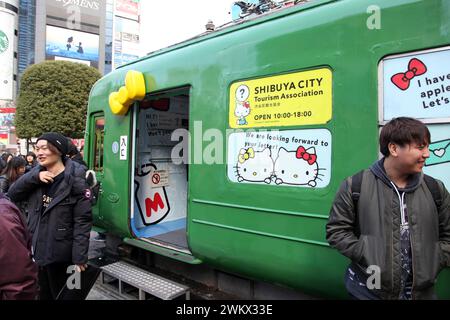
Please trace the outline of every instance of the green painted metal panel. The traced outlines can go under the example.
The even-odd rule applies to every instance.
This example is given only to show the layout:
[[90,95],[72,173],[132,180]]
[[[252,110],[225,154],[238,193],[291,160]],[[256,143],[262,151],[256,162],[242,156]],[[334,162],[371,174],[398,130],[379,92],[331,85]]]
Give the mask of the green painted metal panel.
[[[105,169],[103,177],[103,195],[99,202],[101,210],[96,217],[96,224],[124,237],[133,238],[129,230],[131,176],[131,137],[133,130],[130,111],[126,116],[113,116],[108,107],[108,95],[123,85],[127,70],[137,70],[143,72],[148,91],[155,94],[175,88],[190,87],[190,127],[194,129],[195,121],[201,121],[203,132],[209,129],[219,129],[224,135],[228,128],[229,88],[233,82],[324,67],[332,69],[333,77],[333,119],[325,125],[312,125],[301,127],[283,127],[283,130],[324,128],[332,132],[332,152],[331,183],[324,188],[318,189],[232,183],[227,177],[227,165],[191,164],[189,168],[188,242],[194,256],[221,269],[327,296],[345,297],[342,280],[347,260],[328,247],[325,238],[325,226],[335,193],[344,178],[370,165],[378,156],[378,65],[383,56],[450,45],[450,6],[448,1],[440,0],[415,1],[409,0],[377,0],[381,15],[381,29],[370,30],[366,24],[370,14],[366,11],[373,1],[360,0],[348,1],[312,1],[309,5],[292,7],[281,12],[235,26],[155,53],[117,70],[99,81],[92,91],[89,106],[89,114],[104,110],[106,123],[105,138]],[[121,161],[111,150],[112,143],[123,135],[128,135],[130,143],[128,161]],[[438,292],[441,297],[450,298],[450,270],[445,270],[438,281]],[[197,132],[191,132],[194,143],[202,143],[202,137]],[[106,199],[115,193],[117,202]],[[227,154],[226,142],[222,153]],[[209,142],[203,142],[204,149]]]

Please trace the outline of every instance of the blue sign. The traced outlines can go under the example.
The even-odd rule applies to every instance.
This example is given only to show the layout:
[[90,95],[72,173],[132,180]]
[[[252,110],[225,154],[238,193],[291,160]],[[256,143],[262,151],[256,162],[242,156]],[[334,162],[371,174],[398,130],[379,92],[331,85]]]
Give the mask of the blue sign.
[[424,172],[429,175],[440,180],[445,184],[447,189],[450,189],[450,124],[435,124],[431,125],[428,125],[431,135],[431,143],[429,147],[430,152],[430,156],[427,160],[424,168]]
[[115,155],[116,154],[119,152],[119,143],[116,141],[114,141],[112,145],[112,151]]

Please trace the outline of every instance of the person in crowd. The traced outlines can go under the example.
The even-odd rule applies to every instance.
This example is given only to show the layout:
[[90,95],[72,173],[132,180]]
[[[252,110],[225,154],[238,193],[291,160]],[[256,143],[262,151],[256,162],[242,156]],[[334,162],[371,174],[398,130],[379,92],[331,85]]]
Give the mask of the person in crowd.
[[11,153],[7,152],[6,152],[4,153],[3,153],[1,157],[5,163],[6,165],[13,157],[13,155]]
[[37,163],[36,156],[34,152],[31,151],[27,153],[26,158],[27,163],[26,166],[26,173],[28,172],[37,165]]
[[413,118],[401,117],[393,119],[382,128],[379,143],[383,158],[373,164],[371,168],[346,179],[337,193],[326,228],[328,243],[352,261],[345,275],[345,285],[351,297],[355,299],[435,299],[434,285],[441,270],[450,264],[450,196],[442,182],[422,173],[425,162],[430,155],[429,148],[431,137],[428,128],[421,122]]
[[69,138],[68,140],[68,152],[67,156],[74,161],[85,167],[86,169],[86,171],[88,167],[82,156],[75,145],[72,142]]
[[77,163],[66,157],[68,150],[68,139],[61,134],[49,131],[38,138],[35,148],[39,165],[34,168],[16,181],[10,188],[8,194],[13,202],[27,200],[27,207],[29,214],[29,228],[32,235],[32,246],[34,258],[39,267],[40,300],[53,300],[57,298],[59,292],[66,286],[67,278],[72,275],[68,272],[74,264],[77,272],[83,272],[87,267],[89,240],[92,223],[91,200],[92,193],[87,185],[84,175],[85,169]]
[[24,220],[17,207],[12,203],[2,194],[0,194],[0,300],[36,300],[38,292],[38,268],[32,259],[31,248],[31,237],[29,233]]
[[6,160],[5,162],[1,156],[0,157],[0,172],[2,172],[6,167]]
[[5,194],[9,191],[9,186],[17,180],[21,176],[25,173],[26,162],[23,158],[19,156],[15,156],[7,163],[6,167],[2,172],[0,178],[0,192]]
[[0,172],[1,172],[5,169],[7,164],[12,157],[12,154],[5,152],[0,157]]

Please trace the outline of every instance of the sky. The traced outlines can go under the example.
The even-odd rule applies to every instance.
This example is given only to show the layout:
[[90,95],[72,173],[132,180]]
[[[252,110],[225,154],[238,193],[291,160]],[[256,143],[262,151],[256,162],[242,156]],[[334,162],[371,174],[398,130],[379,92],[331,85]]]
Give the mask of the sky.
[[177,0],[167,1],[141,0],[141,30],[140,39],[142,50],[142,55],[168,46],[182,41],[204,32],[206,23],[211,19],[216,27],[232,20],[230,13],[233,0]]

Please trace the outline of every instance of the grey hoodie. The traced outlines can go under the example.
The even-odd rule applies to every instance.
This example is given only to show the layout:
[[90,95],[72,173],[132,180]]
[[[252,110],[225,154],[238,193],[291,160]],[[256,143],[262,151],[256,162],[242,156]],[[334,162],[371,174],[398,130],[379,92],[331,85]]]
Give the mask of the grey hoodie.
[[[385,183],[388,187],[392,188],[392,182],[387,176],[386,172],[384,168],[384,162],[385,158],[380,159],[382,160],[377,161],[371,166],[370,171],[378,178]],[[423,179],[423,173],[416,173],[418,174],[411,175],[408,181],[407,185],[404,189],[398,188],[398,192],[404,193],[402,192],[409,193],[415,191],[420,185]]]

